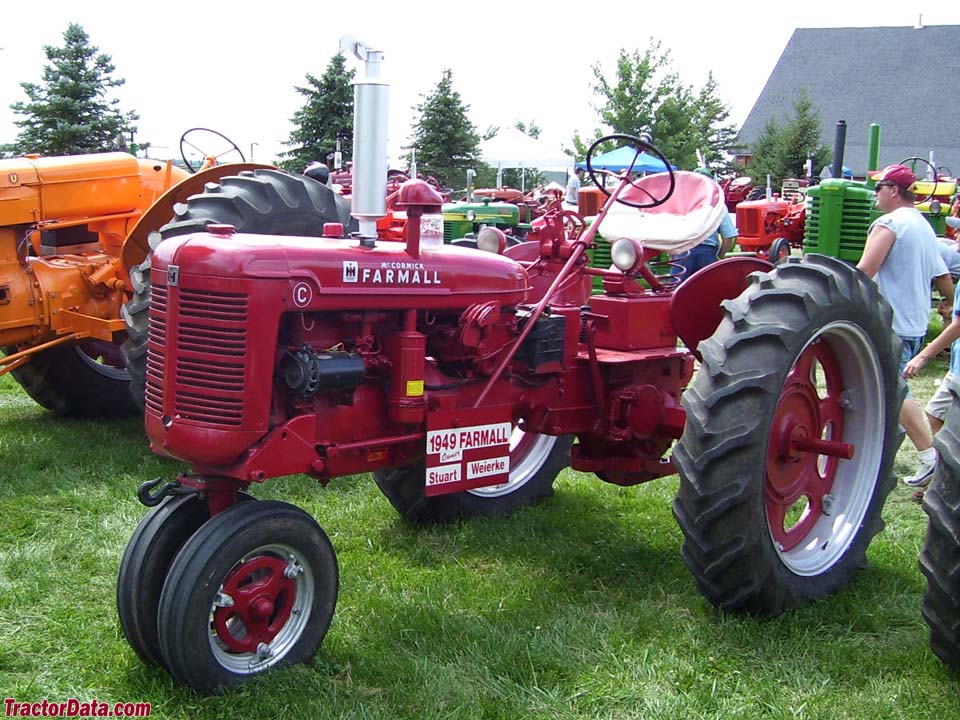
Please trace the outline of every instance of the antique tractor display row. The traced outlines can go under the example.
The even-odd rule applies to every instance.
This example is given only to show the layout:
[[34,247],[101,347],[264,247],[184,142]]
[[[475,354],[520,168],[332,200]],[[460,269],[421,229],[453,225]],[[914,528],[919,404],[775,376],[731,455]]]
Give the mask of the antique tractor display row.
[[[252,499],[249,486],[300,472],[321,481],[368,472],[403,519],[416,523],[501,514],[548,497],[558,473],[566,466],[625,487],[680,472],[674,513],[684,535],[683,556],[701,591],[718,608],[767,616],[842,589],[865,563],[867,546],[878,531],[899,440],[897,416],[904,389],[897,375],[899,344],[890,331],[891,312],[871,280],[841,261],[813,255],[778,266],[750,257],[719,262],[678,285],[672,270],[652,271],[648,259],[694,246],[715,229],[726,209],[718,185],[697,173],[671,172],[634,181],[625,172],[591,225],[558,203],[532,225],[531,241],[512,246],[495,227],[480,231],[476,249],[446,245],[428,251],[420,243],[420,218],[440,212],[442,197],[420,180],[404,182],[394,203],[406,215],[403,243],[377,240],[377,220],[386,214],[381,169],[356,164],[352,208],[361,230],[347,237],[330,188],[309,178],[264,170],[248,171],[188,199],[153,250],[150,266],[145,425],[153,450],[190,466],[178,479],[145,483],[139,497],[151,507],[128,542],[119,573],[117,603],[124,634],[138,655],[203,693],[217,693],[263,671],[311,658],[331,624],[339,586],[333,545],[315,519],[287,503]],[[610,243],[611,268],[590,267],[587,256],[599,233]],[[357,123],[377,100],[377,82],[356,85]],[[621,135],[619,141],[663,158],[654,146]],[[601,280],[603,294],[590,295],[594,277]],[[357,135],[355,143],[386,141]]]

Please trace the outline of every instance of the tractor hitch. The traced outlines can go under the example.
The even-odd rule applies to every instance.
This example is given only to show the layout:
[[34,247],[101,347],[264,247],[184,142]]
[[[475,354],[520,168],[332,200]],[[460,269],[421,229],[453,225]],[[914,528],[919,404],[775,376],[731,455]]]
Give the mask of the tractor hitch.
[[171,481],[167,483],[156,493],[150,492],[155,488],[163,481],[163,478],[158,478],[142,483],[137,492],[137,498],[144,505],[148,507],[153,507],[159,505],[166,496],[199,494],[199,489],[182,485],[179,480]]

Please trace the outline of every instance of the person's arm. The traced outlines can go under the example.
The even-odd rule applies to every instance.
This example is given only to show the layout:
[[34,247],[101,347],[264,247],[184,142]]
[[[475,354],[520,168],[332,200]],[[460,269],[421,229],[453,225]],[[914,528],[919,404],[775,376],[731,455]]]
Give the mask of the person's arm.
[[960,337],[960,316],[954,314],[952,321],[941,333],[906,364],[903,373],[904,378],[913,378],[925,364]]
[[723,259],[727,253],[731,250],[738,235],[738,230],[728,215],[724,215],[718,230],[720,241],[720,245],[718,253],[718,258]]
[[738,235],[734,235],[729,237],[723,237],[721,241],[721,246],[720,250],[718,254],[718,258],[723,259],[727,253],[731,250]]
[[892,230],[885,226],[875,225],[868,236],[862,256],[856,267],[872,278],[879,270],[896,239]]
[[946,272],[946,274],[938,276],[934,279],[934,283],[940,292],[944,302],[948,302],[948,299],[954,297],[954,284],[950,274]]

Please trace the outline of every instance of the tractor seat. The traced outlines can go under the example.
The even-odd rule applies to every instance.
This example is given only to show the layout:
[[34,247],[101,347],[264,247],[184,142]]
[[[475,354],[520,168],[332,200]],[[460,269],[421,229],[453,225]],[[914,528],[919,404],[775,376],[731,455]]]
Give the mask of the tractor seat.
[[[709,177],[690,171],[676,171],[675,175],[675,189],[670,198],[661,205],[641,210],[618,203],[614,204],[601,224],[599,232],[607,240],[612,243],[621,238],[629,238],[655,250],[668,252],[674,255],[694,247],[716,231],[727,211],[723,193],[718,184]],[[636,180],[636,185],[647,190],[653,198],[662,197],[670,186],[668,173],[659,173]],[[651,202],[651,197],[636,187],[627,186],[619,197],[638,203]]]

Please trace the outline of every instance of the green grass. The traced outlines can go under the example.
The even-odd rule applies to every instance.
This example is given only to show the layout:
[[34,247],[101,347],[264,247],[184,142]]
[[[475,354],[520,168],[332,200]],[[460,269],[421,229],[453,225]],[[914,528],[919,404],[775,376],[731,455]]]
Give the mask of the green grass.
[[[844,593],[765,622],[718,613],[700,596],[679,555],[681,535],[670,513],[676,477],[625,490],[570,471],[560,477],[555,498],[505,519],[465,521],[447,527],[416,529],[404,525],[367,476],[336,480],[326,489],[303,477],[271,481],[253,490],[258,497],[283,499],[309,510],[330,534],[340,561],[341,590],[335,619],[323,647],[310,664],[268,674],[224,697],[206,699],[174,683],[164,671],[144,666],[124,642],[114,609],[115,578],[125,543],[145,509],[134,499],[137,484],[157,476],[174,477],[180,466],[151,455],[140,422],[72,422],[53,418],[32,403],[7,375],[0,382],[0,697],[151,702],[154,718],[590,718],[954,718],[960,716],[960,683],[930,653],[920,610],[923,580],[916,565],[927,518],[899,483],[885,509],[887,528],[871,545],[870,564]],[[925,403],[946,366],[935,361],[913,385],[914,396]],[[897,459],[898,476],[912,473],[917,456],[907,440]]]

